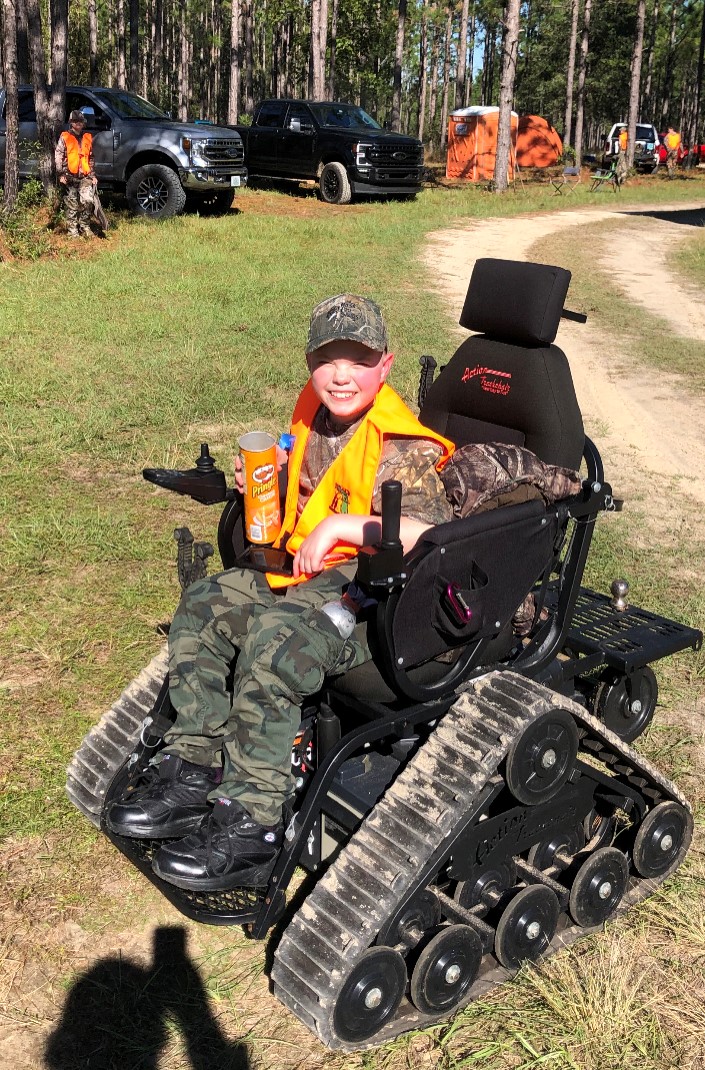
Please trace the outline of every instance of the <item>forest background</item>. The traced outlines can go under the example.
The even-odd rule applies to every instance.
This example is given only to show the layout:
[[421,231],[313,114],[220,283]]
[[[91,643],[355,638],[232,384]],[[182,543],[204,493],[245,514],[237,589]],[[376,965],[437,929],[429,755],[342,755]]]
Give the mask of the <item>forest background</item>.
[[[38,0],[3,0],[2,69],[6,73],[7,52],[15,47],[19,83],[43,82],[36,64],[42,59],[48,85],[60,93],[63,83],[117,86],[138,92],[182,120],[198,118],[221,122],[247,122],[258,98],[276,96],[347,100],[358,103],[388,127],[421,137],[431,155],[443,152],[448,113],[455,107],[498,103],[507,14],[518,0],[311,0]],[[627,117],[635,56],[638,46],[638,120],[681,129],[685,144],[694,144],[701,132],[705,0],[526,0],[519,5],[519,37],[515,52],[514,108],[521,113],[538,113],[549,119],[571,146],[578,136],[582,148],[596,147],[608,126]]]

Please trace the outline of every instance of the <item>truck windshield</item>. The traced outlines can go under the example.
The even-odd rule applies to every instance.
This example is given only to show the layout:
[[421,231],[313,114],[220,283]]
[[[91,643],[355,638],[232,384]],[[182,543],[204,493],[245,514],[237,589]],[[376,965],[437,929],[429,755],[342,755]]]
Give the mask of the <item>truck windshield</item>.
[[166,114],[143,98],[129,92],[118,90],[114,90],[107,93],[96,91],[95,95],[121,118],[126,119],[144,119],[164,121],[169,118]]
[[370,129],[381,130],[381,126],[361,108],[354,105],[344,104],[309,104],[310,108],[314,113],[320,125],[324,127],[350,129]]

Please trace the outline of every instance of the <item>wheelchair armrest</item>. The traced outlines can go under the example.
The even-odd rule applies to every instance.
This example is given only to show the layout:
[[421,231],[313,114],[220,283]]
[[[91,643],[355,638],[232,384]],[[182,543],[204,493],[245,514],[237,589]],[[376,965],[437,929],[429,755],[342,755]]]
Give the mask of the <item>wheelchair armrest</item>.
[[227,488],[224,472],[216,468],[207,443],[202,443],[200,455],[196,462],[196,467],[188,470],[182,470],[143,468],[143,478],[158,486],[182,495],[189,496],[200,503],[208,505],[231,500],[235,491]]

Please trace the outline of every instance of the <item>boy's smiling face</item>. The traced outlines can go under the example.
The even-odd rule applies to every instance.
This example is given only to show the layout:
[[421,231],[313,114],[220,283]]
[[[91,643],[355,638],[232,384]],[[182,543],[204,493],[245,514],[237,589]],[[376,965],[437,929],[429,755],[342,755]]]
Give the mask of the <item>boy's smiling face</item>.
[[389,373],[393,360],[393,354],[371,349],[359,342],[343,340],[335,340],[325,344],[306,356],[314,391],[321,402],[337,420],[350,422],[369,408]]

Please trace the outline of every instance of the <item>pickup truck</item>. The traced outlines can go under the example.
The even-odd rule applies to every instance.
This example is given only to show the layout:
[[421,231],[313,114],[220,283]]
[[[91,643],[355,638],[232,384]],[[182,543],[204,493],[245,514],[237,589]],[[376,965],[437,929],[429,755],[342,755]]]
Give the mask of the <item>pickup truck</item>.
[[[654,124],[637,123],[636,128],[634,163],[634,168],[638,171],[649,173],[655,172],[659,162],[659,138]],[[617,158],[619,150],[619,133],[622,126],[626,126],[626,121],[613,124],[604,145],[603,160],[603,165],[608,167]]]
[[317,180],[322,200],[335,204],[347,204],[358,194],[384,194],[412,198],[421,188],[424,158],[422,142],[412,137],[386,131],[360,107],[347,103],[312,102],[300,100],[266,99],[256,106],[252,126],[239,125],[235,127],[245,143],[245,157],[250,175],[299,181]]
[[[93,87],[68,87],[66,93],[66,118],[73,109],[83,112],[93,139],[95,169],[100,189],[112,189],[125,193],[128,203],[135,214],[156,220],[178,215],[188,206],[204,213],[225,210],[231,205],[235,189],[246,184],[247,178],[242,140],[234,129],[205,124],[177,122],[143,98],[123,90]],[[38,175],[38,137],[33,89],[23,85],[19,91],[20,177]],[[0,183],[4,180],[5,150],[5,92],[0,92]]]

